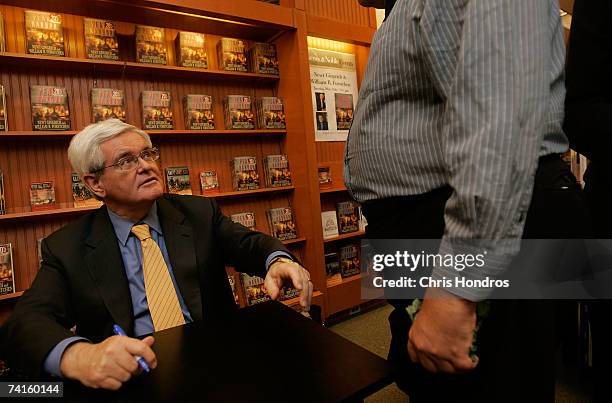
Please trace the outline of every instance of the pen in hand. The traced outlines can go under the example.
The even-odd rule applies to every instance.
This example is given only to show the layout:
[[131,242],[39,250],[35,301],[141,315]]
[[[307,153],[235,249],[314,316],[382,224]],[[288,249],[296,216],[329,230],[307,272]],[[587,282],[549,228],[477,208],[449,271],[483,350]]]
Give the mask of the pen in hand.
[[[150,372],[150,369],[146,361],[143,357],[139,356],[135,356],[136,360],[138,363],[141,369],[146,372]],[[113,327],[113,331],[116,335],[123,336],[127,336],[123,329],[118,325],[114,323]]]

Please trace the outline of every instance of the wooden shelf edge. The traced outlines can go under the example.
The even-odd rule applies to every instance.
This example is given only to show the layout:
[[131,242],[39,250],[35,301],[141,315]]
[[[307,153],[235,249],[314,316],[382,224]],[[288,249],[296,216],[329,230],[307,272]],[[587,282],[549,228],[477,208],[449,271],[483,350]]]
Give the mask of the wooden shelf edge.
[[362,277],[361,273],[356,275],[342,279],[342,282],[328,286],[326,287],[329,289],[342,286],[355,281],[360,281]]
[[324,239],[324,243],[333,242],[341,240],[353,238],[360,237],[365,235],[365,231],[356,231],[358,232],[354,232],[337,236],[332,238]]
[[368,26],[349,24],[326,18],[312,15],[307,15],[307,25],[308,35],[318,37],[352,43],[360,45],[370,46],[374,35],[376,31],[374,28]]
[[213,193],[198,195],[199,196],[208,197],[218,199],[222,199],[238,197],[250,196],[264,193],[287,192],[295,190],[295,186],[286,186],[284,187],[262,188],[254,190],[237,191],[227,192]]
[[99,208],[98,206],[91,206],[93,207],[69,208],[61,208],[39,211],[34,211],[19,213],[14,213],[10,214],[0,215],[0,221],[17,221],[26,219],[34,217],[39,217],[54,216],[65,215],[78,214],[88,212],[95,210]]
[[345,191],[349,190],[345,187],[333,187],[331,188],[324,188],[320,189],[320,192],[321,194],[339,192]]
[[20,292],[15,292],[10,294],[2,295],[0,297],[0,301],[5,300],[11,300],[17,298],[18,298],[25,292],[23,291],[18,291]]
[[[291,306],[299,304],[299,297],[297,297],[295,298],[283,301],[279,301],[282,303],[286,305],[287,306]],[[318,291],[313,291],[312,299],[314,300],[316,298],[323,296],[322,292]]]
[[280,241],[284,244],[287,245],[299,243],[307,241],[305,237],[299,237],[294,239],[284,241]]
[[[217,129],[213,130],[145,130],[150,136],[170,137],[180,135],[200,137],[213,136],[246,136],[269,135],[287,135],[287,130],[258,129],[254,130],[236,130]],[[68,131],[6,131],[0,132],[0,138],[39,138],[43,137],[48,138],[68,138],[75,135],[80,131],[74,130]]]

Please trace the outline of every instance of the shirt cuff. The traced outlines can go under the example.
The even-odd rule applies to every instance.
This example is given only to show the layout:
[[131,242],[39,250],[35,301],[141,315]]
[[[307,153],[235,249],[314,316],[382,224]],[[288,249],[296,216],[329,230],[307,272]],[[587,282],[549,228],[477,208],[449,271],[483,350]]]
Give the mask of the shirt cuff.
[[44,369],[48,374],[59,377],[62,377],[60,366],[61,359],[66,348],[72,344],[78,341],[82,341],[91,342],[87,339],[82,337],[78,337],[70,337],[59,342],[49,353],[46,358],[44,362]]
[[294,261],[293,257],[289,254],[283,251],[276,251],[274,252],[273,252],[267,257],[265,265],[266,269],[266,271],[270,269],[270,264],[274,259],[278,257],[282,257],[287,258],[293,261]]

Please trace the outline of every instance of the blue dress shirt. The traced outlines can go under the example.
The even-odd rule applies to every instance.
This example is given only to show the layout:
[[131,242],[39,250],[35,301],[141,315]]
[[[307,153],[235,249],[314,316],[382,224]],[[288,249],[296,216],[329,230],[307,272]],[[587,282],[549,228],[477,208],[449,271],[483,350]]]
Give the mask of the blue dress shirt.
[[[168,254],[162,230],[157,213],[157,205],[154,204],[148,215],[142,220],[137,223],[119,216],[107,207],[109,217],[114,228],[127,277],[131,296],[134,316],[134,333],[136,337],[155,332],[147,301],[142,266],[142,260],[141,241],[130,231],[135,224],[146,224],[150,227],[152,239],[158,244],[170,273],[171,278],[176,290],[179,301],[186,323],[192,322],[193,320],[181,294],[176,281]],[[77,341],[90,341],[82,337],[75,336],[66,339],[57,344],[50,352],[44,362],[44,368],[47,373],[57,376],[61,376],[60,363],[63,353],[68,346]],[[269,255],[265,262],[268,269],[272,260],[280,256],[292,259],[290,255],[282,251],[275,251]]]

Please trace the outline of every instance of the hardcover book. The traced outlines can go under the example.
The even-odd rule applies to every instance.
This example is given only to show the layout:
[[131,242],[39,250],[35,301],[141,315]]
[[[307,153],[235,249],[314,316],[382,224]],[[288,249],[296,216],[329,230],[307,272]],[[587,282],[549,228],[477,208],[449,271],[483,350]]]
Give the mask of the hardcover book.
[[242,212],[244,213],[239,213],[231,215],[230,219],[234,222],[242,225],[250,230],[255,231],[256,229],[256,225],[255,214],[252,212]]
[[4,295],[14,293],[15,291],[14,270],[13,265],[12,246],[10,242],[5,244],[0,244],[0,295]]
[[141,96],[143,119],[143,129],[156,130],[173,129],[173,113],[171,107],[171,96],[170,92],[164,91],[143,91]]
[[338,223],[336,213],[336,211],[325,211],[321,213],[322,220],[323,234],[323,238],[327,239],[339,236]]
[[251,64],[254,73],[275,75],[279,75],[279,64],[276,47],[274,44],[264,43],[254,43],[249,51]]
[[72,192],[74,203],[74,207],[78,208],[83,207],[94,207],[103,205],[102,201],[96,199],[89,189],[85,186],[78,174],[72,173],[71,177],[72,179]]
[[341,94],[335,93],[336,113],[336,121],[338,130],[349,130],[352,123],[353,117],[353,98],[352,94]]
[[263,159],[264,167],[264,174],[267,187],[276,187],[291,186],[292,182],[288,159],[286,155],[268,155]]
[[169,167],[165,169],[167,186],[168,193],[175,194],[187,195],[191,195],[192,193],[189,170],[185,165],[180,167]]
[[360,273],[360,269],[359,248],[357,244],[351,244],[340,247],[339,250],[340,272],[343,279]]
[[55,194],[54,189],[53,182],[49,181],[41,182],[31,183],[30,188],[30,195],[31,207],[32,211],[36,211],[54,209],[56,206]]
[[209,95],[189,94],[183,98],[185,122],[185,128],[189,130],[210,130],[215,129],[213,106],[212,97]]
[[285,129],[286,127],[283,101],[277,97],[261,97],[256,101],[257,109],[258,124],[260,129]]
[[37,255],[39,262],[39,267],[43,260],[42,253],[42,241],[45,239],[43,238],[38,238],[37,241]]
[[4,187],[4,177],[3,172],[0,168],[0,215],[2,215],[6,214],[6,203]]
[[4,17],[2,13],[0,11],[0,52],[5,52],[6,50],[5,34],[4,23]]
[[30,54],[57,56],[65,56],[64,41],[63,34],[62,19],[61,14],[30,10],[25,10],[26,52]]
[[200,174],[200,181],[201,189],[203,193],[214,193],[219,192],[219,185],[217,173],[216,171],[209,170],[207,171],[202,171]]
[[204,34],[191,32],[186,32],[180,31],[176,38],[176,42],[177,62],[178,66],[194,68],[199,68],[208,69],[208,59],[206,47],[206,43]]
[[106,20],[89,18],[84,18],[85,45],[86,51],[86,57],[90,59],[107,60],[119,60],[119,51],[114,22]]
[[330,168],[329,166],[322,166],[318,168],[318,174],[319,184],[321,188],[328,188],[332,187],[332,178]]
[[279,301],[284,301],[292,299],[299,297],[301,291],[293,287],[287,286],[285,286],[281,288],[279,297]]
[[246,305],[250,306],[270,300],[270,298],[264,285],[264,281],[261,277],[255,276],[250,276],[245,273],[240,273],[241,280],[245,294],[246,301]]
[[229,165],[232,173],[234,191],[254,190],[260,188],[260,181],[257,169],[257,163],[255,157],[248,156],[234,157]]
[[0,131],[8,131],[7,117],[6,104],[6,99],[4,86],[0,85]]
[[32,85],[30,88],[30,93],[33,131],[64,131],[70,129],[70,116],[67,92],[64,87],[60,87],[41,85]]
[[292,208],[288,207],[283,207],[279,208],[272,208],[267,211],[267,216],[270,228],[270,232],[272,236],[282,241],[293,239],[297,238],[297,230],[293,214]]
[[217,49],[219,65],[219,69],[225,71],[246,72],[248,71],[247,62],[246,47],[244,41],[238,39],[228,38],[221,38],[217,44]]
[[338,252],[330,252],[325,254],[325,261],[326,273],[327,287],[332,286],[338,284],[342,282],[342,277],[340,273],[340,265],[338,256]]
[[228,95],[224,100],[224,107],[226,124],[226,128],[230,130],[255,129],[255,120],[251,106],[251,99],[249,96],[239,95]]
[[125,122],[126,118],[126,114],[124,104],[124,94],[122,90],[105,88],[94,88],[91,90],[92,112],[92,120],[94,123],[108,119],[115,118]]
[[167,65],[167,53],[165,39],[165,32],[163,28],[141,25],[136,25],[136,60],[141,63]]
[[358,203],[351,201],[337,203],[336,207],[338,222],[339,233],[342,234],[359,231],[358,207]]
[[236,306],[240,307],[238,292],[235,281],[234,276],[230,274],[228,274],[228,281],[230,285]]

